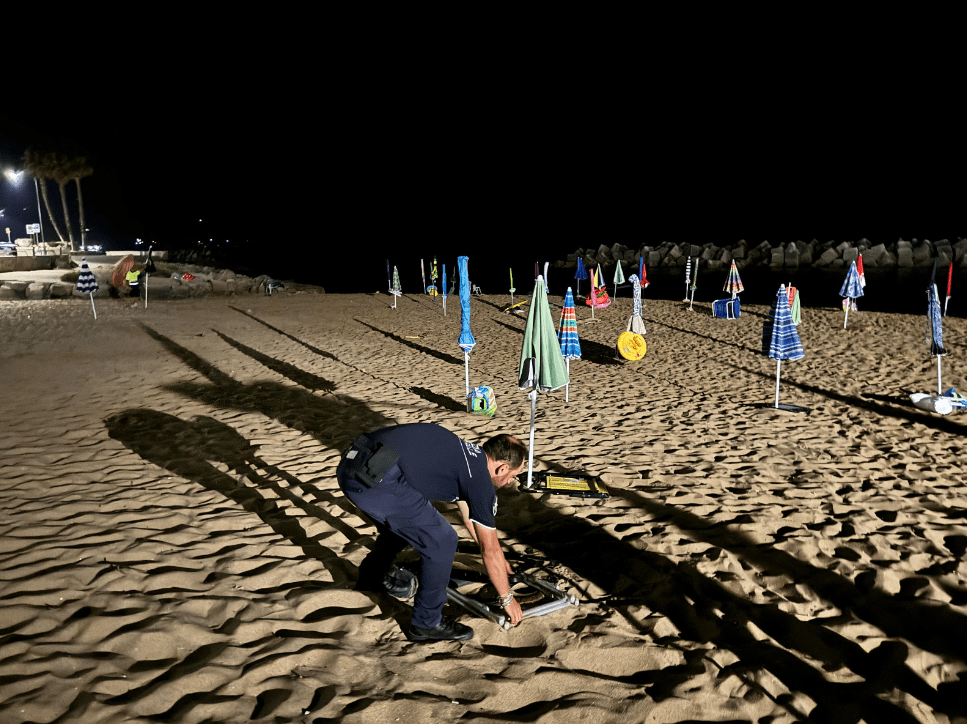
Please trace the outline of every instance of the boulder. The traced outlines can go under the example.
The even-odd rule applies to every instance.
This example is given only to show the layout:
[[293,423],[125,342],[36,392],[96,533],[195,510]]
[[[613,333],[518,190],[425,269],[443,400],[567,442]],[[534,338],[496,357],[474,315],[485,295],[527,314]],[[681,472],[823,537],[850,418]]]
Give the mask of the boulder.
[[900,268],[911,268],[914,266],[913,253],[909,247],[900,247],[898,244],[897,255],[897,263]]
[[818,265],[823,266],[831,265],[836,259],[839,259],[839,254],[834,248],[829,248],[822,253],[818,261]]
[[786,247],[784,251],[784,266],[792,268],[798,267],[800,264],[800,258],[799,249],[795,242],[790,242]]
[[37,282],[29,283],[25,291],[25,298],[29,300],[39,300],[47,298],[48,292],[48,283]]
[[928,240],[924,240],[923,242],[913,248],[912,257],[914,266],[926,266],[930,264],[934,255],[931,243]]
[[771,254],[770,265],[774,267],[782,267],[785,263],[785,256],[783,247],[779,246],[771,250]]
[[859,253],[859,249],[855,246],[850,246],[842,250],[841,256],[844,262],[847,265],[857,260]]
[[603,244],[599,246],[596,255],[597,259],[597,263],[604,264],[609,264],[613,263],[613,258],[610,249]]

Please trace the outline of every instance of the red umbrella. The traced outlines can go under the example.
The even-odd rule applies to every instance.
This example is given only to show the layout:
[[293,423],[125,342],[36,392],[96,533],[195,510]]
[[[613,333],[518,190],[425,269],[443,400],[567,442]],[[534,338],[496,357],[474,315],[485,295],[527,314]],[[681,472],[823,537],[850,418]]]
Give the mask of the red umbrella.
[[861,286],[865,288],[866,282],[864,270],[863,265],[862,255],[860,253],[857,260],[857,271],[859,275]]
[[948,275],[948,280],[945,303],[944,308],[944,316],[947,316],[947,305],[949,301],[951,294],[952,278],[953,264],[951,263],[949,268]]

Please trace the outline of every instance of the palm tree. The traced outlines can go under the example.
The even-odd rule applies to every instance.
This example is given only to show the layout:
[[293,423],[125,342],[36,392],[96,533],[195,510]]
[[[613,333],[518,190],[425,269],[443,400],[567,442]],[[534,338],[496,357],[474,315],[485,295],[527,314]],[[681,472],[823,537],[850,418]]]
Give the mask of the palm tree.
[[43,153],[31,148],[24,153],[23,161],[25,169],[38,180],[41,193],[49,218],[61,242],[64,242],[64,236],[59,227],[52,211],[47,191],[46,181],[53,178],[56,166],[56,155],[51,153]]
[[71,251],[75,251],[75,242],[72,227],[70,220],[66,191],[67,184],[72,180],[72,159],[64,154],[50,154],[53,158],[52,165],[52,175],[59,188],[65,220],[65,225],[67,229]]
[[81,188],[81,179],[89,176],[93,174],[93,168],[89,165],[86,157],[80,156],[76,156],[71,159],[69,166],[70,170],[70,177],[76,182],[79,210],[79,214],[81,241],[81,250],[86,251],[86,228],[84,214],[84,209]]

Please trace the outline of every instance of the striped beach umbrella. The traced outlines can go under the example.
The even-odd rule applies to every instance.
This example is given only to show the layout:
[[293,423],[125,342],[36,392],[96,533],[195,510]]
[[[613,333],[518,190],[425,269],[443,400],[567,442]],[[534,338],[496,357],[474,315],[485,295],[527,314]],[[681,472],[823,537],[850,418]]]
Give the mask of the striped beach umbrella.
[[[576,316],[572,292],[569,287],[564,300],[558,334],[558,338],[562,354],[565,360],[569,377],[569,364],[571,359],[581,359],[581,350],[576,323]],[[565,388],[565,402],[569,401],[569,383]]]
[[94,317],[96,320],[96,310],[93,298],[93,293],[98,291],[99,287],[97,283],[96,278],[89,268],[87,260],[83,261],[76,286],[77,292],[89,294],[91,300]]
[[[767,322],[764,326],[763,341],[764,352],[769,358],[777,361],[775,408],[780,408],[779,401],[779,386],[781,366],[783,360],[794,361],[801,359],[805,356],[796,328],[793,323],[785,286],[781,285]],[[793,410],[798,408],[784,407]]]
[[687,257],[686,265],[685,278],[686,290],[685,299],[682,301],[689,302],[689,287],[691,283],[691,266],[692,268],[691,256]]
[[733,299],[735,299],[737,294],[744,291],[744,286],[739,276],[739,274],[735,260],[733,258],[730,269],[723,291],[731,293]]
[[844,300],[843,304],[845,313],[844,322],[844,330],[847,326],[848,314],[851,308],[856,311],[855,299],[864,295],[863,286],[858,271],[856,261],[850,263],[851,264],[839,294]]
[[393,308],[397,308],[397,297],[402,295],[401,287],[397,268],[394,265],[392,275],[392,280],[390,292],[394,298]]

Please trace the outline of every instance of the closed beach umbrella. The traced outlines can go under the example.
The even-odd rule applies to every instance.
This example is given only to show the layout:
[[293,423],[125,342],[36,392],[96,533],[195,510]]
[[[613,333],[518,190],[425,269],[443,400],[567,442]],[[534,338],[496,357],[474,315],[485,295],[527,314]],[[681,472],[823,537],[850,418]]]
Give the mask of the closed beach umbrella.
[[[575,310],[572,292],[568,287],[564,301],[558,335],[561,351],[566,363],[566,368],[569,376],[569,364],[571,359],[581,359],[581,349],[577,331]],[[565,388],[565,402],[569,401],[569,383]]]
[[800,295],[798,289],[794,287],[790,284],[788,291],[788,295],[793,323],[798,326],[801,322],[801,304]]
[[618,284],[625,283],[625,278],[622,269],[620,260],[618,260],[614,277],[615,291],[615,297],[617,293]]
[[402,295],[401,287],[397,268],[393,266],[391,293],[394,297],[394,301],[393,308],[396,308],[397,304],[397,297]]
[[577,269],[575,274],[577,295],[580,296],[580,281],[589,278],[582,258],[580,256],[577,260]]
[[95,277],[89,268],[88,263],[83,260],[76,287],[77,291],[81,293],[86,293],[90,295],[94,317],[96,320],[96,309],[94,304],[93,295],[99,288]]
[[866,279],[863,265],[863,261],[862,254],[859,254],[856,261],[857,267],[857,271],[860,281],[861,287],[865,289],[866,283]]
[[509,291],[511,296],[511,305],[513,306],[514,302],[513,297],[516,290],[514,286],[512,268],[509,269],[510,277],[510,287]]
[[699,259],[697,256],[695,260],[694,271],[694,275],[692,283],[690,288],[691,292],[691,297],[689,310],[693,308],[694,299],[694,295],[697,288],[698,269],[699,263],[698,265]]
[[641,298],[641,286],[637,275],[633,274],[629,279],[633,288],[633,311],[628,323],[627,330],[636,334],[642,335],[646,334],[646,330],[645,325],[641,316],[642,307]]
[[686,288],[686,294],[684,300],[685,302],[689,301],[689,289],[691,282],[691,269],[692,265],[691,258],[689,255],[686,262],[685,280]]
[[943,316],[947,316],[947,307],[951,294],[952,280],[953,264],[951,263],[949,268],[948,275],[948,280],[947,287],[946,296],[943,313]]
[[844,330],[847,326],[848,314],[851,306],[856,311],[855,299],[864,295],[863,287],[858,271],[856,261],[850,263],[851,264],[839,294],[845,299],[843,303],[845,312],[844,323]]
[[446,268],[445,263],[442,267],[442,287],[443,309],[445,316],[446,314],[446,300],[448,295],[447,292],[447,283]]
[[537,394],[549,392],[566,386],[569,382],[568,372],[551,316],[543,279],[539,279],[535,285],[524,333],[518,375],[519,389],[523,391],[530,390],[531,408],[530,435],[527,487],[532,486],[533,452]]
[[639,259],[639,271],[638,275],[642,288],[646,288],[651,284],[647,280],[646,273],[646,269],[643,255]]
[[744,286],[739,276],[739,273],[734,258],[731,263],[730,269],[723,291],[731,293],[733,299],[735,299],[737,294],[744,291]]
[[941,312],[936,284],[931,283],[927,291],[928,297],[928,331],[931,348],[930,353],[937,358],[937,370],[938,396],[942,395],[941,361],[941,357],[947,354],[943,344],[943,336]]
[[470,393],[469,376],[469,353],[474,347],[476,342],[470,328],[470,285],[467,268],[468,264],[468,256],[458,256],[459,291],[461,306],[461,332],[459,337],[458,344],[465,354],[465,366],[466,394],[468,398]]
[[599,265],[597,269],[592,272],[592,290],[590,295],[586,298],[585,303],[592,308],[592,318],[594,318],[594,309],[603,309],[610,305],[611,301],[607,293]]
[[[768,320],[764,327],[763,342],[764,352],[769,358],[777,361],[775,408],[779,409],[779,383],[782,360],[797,361],[805,356],[796,328],[792,321],[787,292],[783,284],[779,290]],[[797,408],[783,408],[795,410]]]

